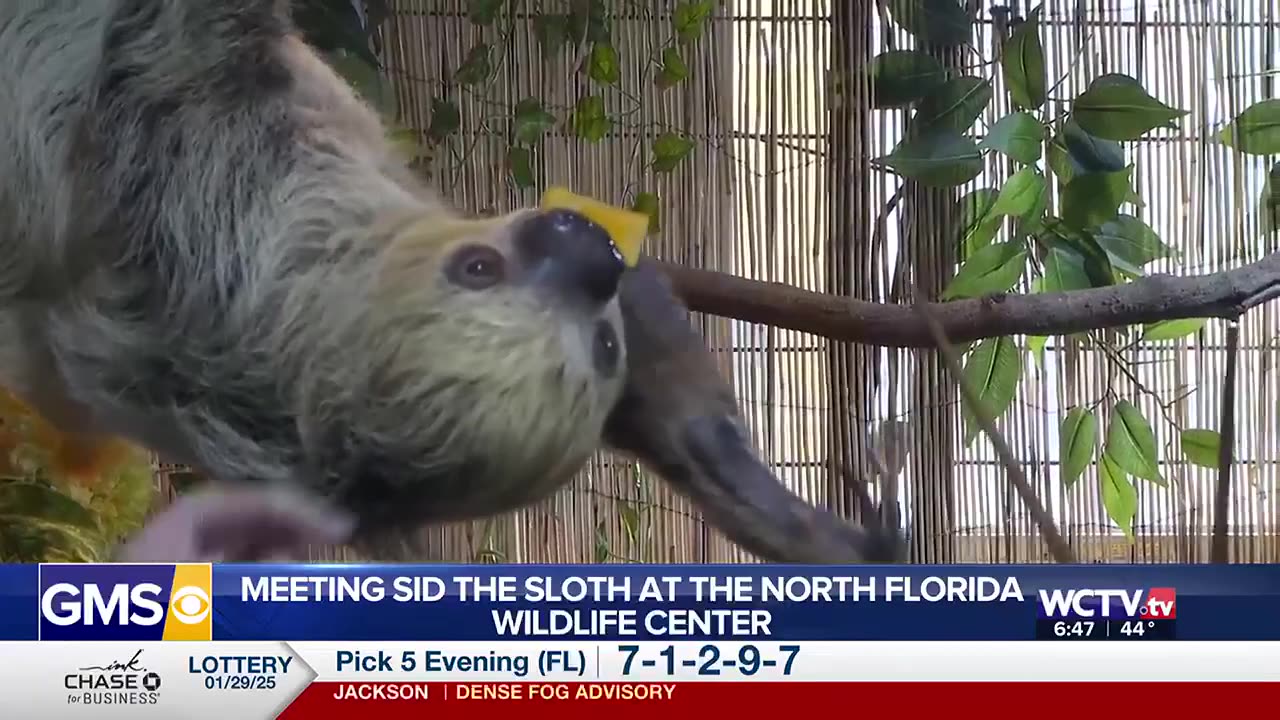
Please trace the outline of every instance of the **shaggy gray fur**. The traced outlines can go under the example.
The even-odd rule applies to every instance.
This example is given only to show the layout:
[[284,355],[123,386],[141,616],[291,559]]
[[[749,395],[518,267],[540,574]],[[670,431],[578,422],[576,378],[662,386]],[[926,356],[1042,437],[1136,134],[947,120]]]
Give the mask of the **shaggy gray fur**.
[[512,258],[511,229],[524,213],[493,219],[462,218],[411,177],[386,140],[380,121],[292,31],[285,0],[8,0],[0,9],[0,258],[0,381],[65,429],[125,434],[175,462],[190,463],[222,481],[293,485],[321,491],[375,529],[492,514],[544,496],[570,477],[598,444],[605,417],[620,391],[621,373],[602,378],[591,366],[592,332],[598,321],[620,322],[616,299],[601,312],[565,306],[556,286],[505,283],[481,292],[459,289],[441,276],[446,257],[462,243],[486,243]]
[[[0,373],[0,381],[64,431],[123,435],[222,481],[216,492],[178,502],[123,549],[128,560],[253,560],[316,542],[376,543],[421,524],[491,515],[542,499],[569,478],[604,440],[656,469],[728,536],[765,559],[816,563],[898,559],[903,548],[895,528],[857,528],[789,493],[752,450],[731,390],[657,271],[646,263],[622,276],[622,294],[601,305],[601,276],[585,265],[477,289],[451,275],[469,247],[493,250],[519,274],[530,248],[532,210],[492,219],[462,218],[412,178],[390,148],[377,117],[292,33],[285,0],[9,0],[0,2]],[[355,517],[356,529],[315,502],[317,495]]]

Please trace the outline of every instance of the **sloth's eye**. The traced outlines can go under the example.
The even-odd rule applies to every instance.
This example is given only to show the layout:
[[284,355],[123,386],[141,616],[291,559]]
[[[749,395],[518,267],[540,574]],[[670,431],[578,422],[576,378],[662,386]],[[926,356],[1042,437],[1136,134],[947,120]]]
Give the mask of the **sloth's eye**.
[[592,350],[594,367],[598,373],[605,377],[612,377],[617,368],[620,357],[620,349],[617,335],[612,325],[606,321],[600,321],[597,325],[595,331]]
[[462,287],[473,290],[483,290],[500,282],[504,278],[505,260],[501,253],[490,247],[482,245],[475,245],[462,248],[455,253],[449,265],[447,272],[450,281]]

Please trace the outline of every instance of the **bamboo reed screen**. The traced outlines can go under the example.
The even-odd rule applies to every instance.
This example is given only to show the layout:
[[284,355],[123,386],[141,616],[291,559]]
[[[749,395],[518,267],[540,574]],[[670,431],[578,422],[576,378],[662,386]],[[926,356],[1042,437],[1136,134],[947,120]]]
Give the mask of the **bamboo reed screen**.
[[[622,204],[638,190],[656,190],[662,198],[662,232],[646,250],[686,264],[872,300],[899,302],[936,295],[955,270],[954,202],[961,192],[898,192],[900,180],[868,169],[868,159],[887,152],[901,135],[903,114],[871,110],[863,68],[875,53],[910,42],[870,0],[727,0],[687,56],[691,76],[684,85],[661,93],[642,72],[669,33],[671,1],[618,3],[612,30],[623,68],[620,92],[605,92],[608,110],[621,118],[614,132],[596,145],[551,132],[538,150],[541,179]],[[935,352],[847,346],[810,335],[716,318],[696,320],[733,380],[760,447],[780,477],[805,498],[849,514],[844,467],[872,478],[875,494],[884,488],[864,460],[870,447],[883,453],[912,533],[914,560],[928,562],[1042,562],[1045,548],[984,437],[964,448],[956,393]],[[1130,350],[1131,373],[1115,372],[1098,352],[1049,346],[1042,367],[1028,360],[1015,405],[999,423],[1046,504],[1084,562],[1195,562],[1207,557],[1214,473],[1181,462],[1176,427],[1216,428],[1224,363],[1222,322],[1187,340]],[[1042,26],[1050,78],[1066,77],[1050,100],[1074,98],[1098,73],[1123,72],[1139,78],[1153,95],[1190,112],[1179,131],[1129,145],[1144,219],[1183,256],[1152,271],[1202,273],[1230,267],[1276,250],[1277,237],[1261,238],[1253,211],[1266,166],[1211,143],[1209,136],[1240,109],[1271,94],[1277,79],[1280,2],[1205,3],[1188,0],[1045,0]],[[571,68],[581,55],[545,63],[522,22],[508,38],[502,25],[479,29],[467,20],[465,1],[398,0],[383,30],[383,51],[405,125],[420,132],[430,124],[431,99],[446,93],[461,106],[464,132],[440,146],[424,168],[447,198],[469,211],[494,212],[537,201],[537,190],[518,192],[507,177],[505,127],[498,119],[523,97],[536,95],[554,109],[572,107],[587,82]],[[525,562],[749,562],[656,477],[602,454],[566,489],[540,506],[493,520],[425,530],[418,553],[423,560]],[[1277,494],[1280,490],[1280,323],[1275,306],[1263,306],[1242,322],[1237,413],[1238,443],[1231,517],[1234,561],[1280,561]],[[1134,543],[1123,537],[1100,509],[1094,469],[1068,491],[1058,481],[1058,422],[1071,404],[1092,402],[1110,391],[1135,403],[1154,423],[1168,489],[1140,482]],[[446,83],[471,45],[482,38],[505,46],[483,100]],[[699,144],[686,162],[668,176],[647,169],[645,159],[656,134],[673,125],[691,133]],[[997,73],[988,65],[974,71],[997,79],[997,95],[978,128],[1007,113]],[[978,52],[995,57],[991,13],[983,10]],[[997,183],[1009,170],[990,163],[974,186]],[[953,66],[978,63],[973,54],[956,54]]]

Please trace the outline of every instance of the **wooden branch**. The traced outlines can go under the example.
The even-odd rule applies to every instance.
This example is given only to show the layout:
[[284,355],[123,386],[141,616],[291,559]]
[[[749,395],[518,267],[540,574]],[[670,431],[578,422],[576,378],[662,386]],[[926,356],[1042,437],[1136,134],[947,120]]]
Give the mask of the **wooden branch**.
[[964,377],[960,362],[940,323],[926,303],[920,303],[914,307],[924,322],[944,360],[949,373],[957,384],[966,403],[979,426],[989,438],[1007,472],[1011,483],[1031,513],[1051,553],[1058,563],[1075,564],[1076,560],[1074,553],[1025,477],[1012,450],[998,429],[975,391]]
[[1229,543],[1228,534],[1231,479],[1231,468],[1233,461],[1234,431],[1234,420],[1239,332],[1238,323],[1232,322],[1227,329],[1227,363],[1222,391],[1219,438],[1220,442],[1218,476],[1216,486],[1210,559],[1212,563],[1227,563],[1229,559]]
[[[1173,319],[1200,317],[1236,318],[1251,308],[1280,296],[1280,251],[1251,264],[1211,274],[1195,276],[1153,275],[1120,285],[1059,293],[994,295],[989,297],[927,304],[927,310],[941,325],[952,343],[1008,335],[1057,335]],[[868,302],[807,291],[783,284],[755,281],[719,272],[689,268],[667,262],[656,261],[672,280],[675,291],[693,311],[811,333],[833,339],[890,347],[933,347],[935,342],[923,317],[909,305]]]

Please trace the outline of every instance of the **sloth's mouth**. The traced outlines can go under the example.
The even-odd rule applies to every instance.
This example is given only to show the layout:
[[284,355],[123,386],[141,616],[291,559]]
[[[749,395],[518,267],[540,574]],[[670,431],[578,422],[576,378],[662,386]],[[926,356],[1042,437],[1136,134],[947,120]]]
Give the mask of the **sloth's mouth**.
[[520,260],[532,282],[585,307],[601,309],[615,297],[626,265],[608,234],[602,227],[575,211],[558,209],[539,212],[521,221],[514,231],[513,242]]

